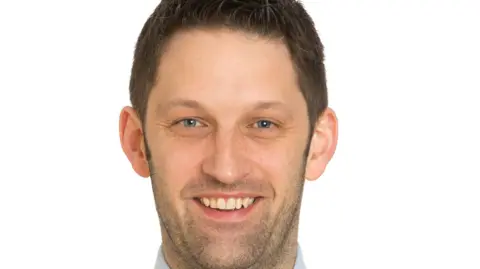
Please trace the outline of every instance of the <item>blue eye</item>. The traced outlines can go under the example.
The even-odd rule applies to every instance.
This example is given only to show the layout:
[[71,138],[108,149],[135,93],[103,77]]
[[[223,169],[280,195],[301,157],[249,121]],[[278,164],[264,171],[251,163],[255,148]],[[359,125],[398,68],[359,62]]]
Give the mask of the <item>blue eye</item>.
[[194,119],[185,119],[181,121],[183,123],[184,127],[196,127],[198,125],[198,121]]
[[257,128],[269,128],[271,127],[273,123],[271,121],[265,120],[259,120],[261,121],[257,121],[255,124]]

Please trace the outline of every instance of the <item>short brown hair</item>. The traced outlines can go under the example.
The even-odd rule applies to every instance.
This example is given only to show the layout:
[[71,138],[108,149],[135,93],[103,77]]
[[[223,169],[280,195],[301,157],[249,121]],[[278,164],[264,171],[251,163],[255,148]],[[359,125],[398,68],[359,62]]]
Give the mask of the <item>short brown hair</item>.
[[162,0],[145,23],[137,41],[131,73],[130,86],[130,99],[133,107],[137,112],[144,126],[148,100],[151,90],[154,85],[161,56],[168,41],[175,32],[193,28],[218,28],[223,27],[255,34],[270,38],[277,38],[283,40],[289,51],[297,73],[299,86],[307,104],[311,133],[318,118],[328,106],[327,90],[325,73],[323,47],[313,21],[301,3],[295,0]]

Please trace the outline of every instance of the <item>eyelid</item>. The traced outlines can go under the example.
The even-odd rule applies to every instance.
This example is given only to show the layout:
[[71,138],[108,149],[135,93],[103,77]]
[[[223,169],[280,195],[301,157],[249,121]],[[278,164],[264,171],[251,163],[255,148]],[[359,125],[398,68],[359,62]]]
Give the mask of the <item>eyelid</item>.
[[[281,125],[282,124],[278,121],[266,118],[257,118],[256,120],[255,118],[254,124],[253,122],[250,126],[254,126],[254,128],[256,128],[254,125],[255,125],[260,121],[266,121],[271,123],[274,127],[279,128]],[[259,129],[264,129],[266,128],[258,128]],[[267,128],[266,129],[270,129],[271,128]]]
[[[277,128],[278,128],[283,124],[279,121],[267,118],[255,118],[253,123],[252,123],[247,126],[259,129],[272,129],[270,128],[257,128],[255,125],[260,121],[266,121],[271,123],[271,125]],[[170,125],[173,126],[174,126],[181,123],[186,120],[194,120],[198,122],[198,123],[202,125],[201,127],[208,126],[203,119],[196,117],[183,117],[183,118],[172,120]]]
[[184,117],[179,119],[171,121],[171,126],[174,126],[181,123],[186,120],[194,120],[198,122],[199,124],[204,125],[200,127],[208,126],[205,124],[203,120],[197,117]]

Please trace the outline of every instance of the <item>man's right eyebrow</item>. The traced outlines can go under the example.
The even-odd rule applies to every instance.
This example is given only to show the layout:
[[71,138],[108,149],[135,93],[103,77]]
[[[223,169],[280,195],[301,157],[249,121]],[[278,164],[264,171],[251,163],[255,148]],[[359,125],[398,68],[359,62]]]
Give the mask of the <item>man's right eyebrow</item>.
[[203,109],[203,108],[200,103],[194,100],[188,99],[175,99],[165,104],[158,104],[156,107],[155,111],[155,115],[158,117],[163,114],[167,113],[170,110],[177,107],[183,107],[195,109]]

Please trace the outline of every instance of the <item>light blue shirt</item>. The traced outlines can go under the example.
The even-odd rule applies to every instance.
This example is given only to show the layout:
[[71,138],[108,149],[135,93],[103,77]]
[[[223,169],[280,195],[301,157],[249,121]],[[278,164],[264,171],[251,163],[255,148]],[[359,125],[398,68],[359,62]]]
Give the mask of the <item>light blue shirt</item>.
[[[158,252],[156,263],[155,265],[155,269],[175,269],[173,268],[169,268],[163,256],[163,254],[161,248],[160,248]],[[306,267],[304,263],[300,247],[300,245],[297,250],[297,253],[295,265],[293,269],[306,269]]]

